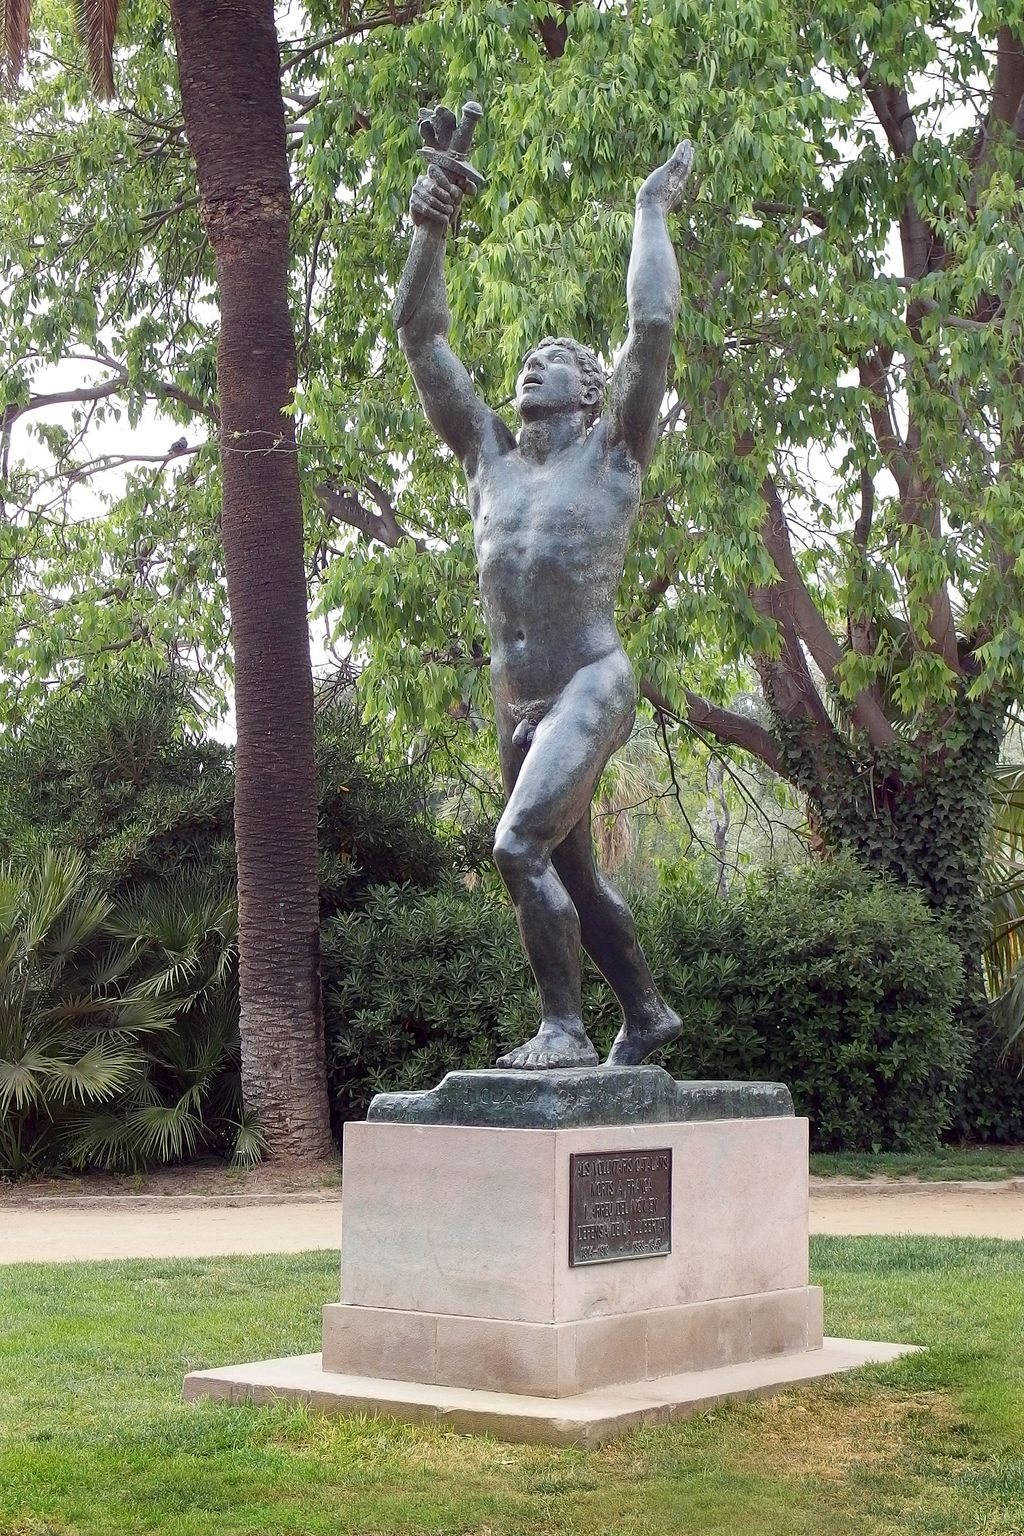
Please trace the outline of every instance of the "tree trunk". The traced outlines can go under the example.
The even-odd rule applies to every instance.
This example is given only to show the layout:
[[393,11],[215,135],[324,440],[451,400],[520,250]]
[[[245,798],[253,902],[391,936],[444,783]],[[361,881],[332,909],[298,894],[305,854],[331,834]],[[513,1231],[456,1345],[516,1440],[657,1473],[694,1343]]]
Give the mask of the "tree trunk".
[[296,379],[295,345],[287,289],[290,190],[273,0],[171,0],[186,134],[196,163],[204,223],[216,257],[221,321],[218,368],[223,484],[222,522],[235,666],[237,773],[235,808],[240,934],[242,1083],[245,1107],[257,1115],[273,1156],[315,1157],[330,1150],[319,970],[317,811],[313,742],[313,709],[301,503],[293,423],[285,414]]

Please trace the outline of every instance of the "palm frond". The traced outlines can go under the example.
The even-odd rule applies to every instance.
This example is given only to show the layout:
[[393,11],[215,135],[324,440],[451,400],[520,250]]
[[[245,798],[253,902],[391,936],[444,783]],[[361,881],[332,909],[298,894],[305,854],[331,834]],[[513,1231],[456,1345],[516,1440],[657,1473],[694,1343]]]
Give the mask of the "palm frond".
[[23,898],[23,877],[9,864],[2,864],[0,868],[0,935],[6,936],[17,931],[17,920]]
[[120,0],[76,0],[76,18],[79,32],[85,47],[93,89],[101,99],[110,99],[114,96],[113,49],[120,7]]
[[53,1084],[60,1102],[84,1104],[107,1101],[123,1090],[140,1069],[144,1059],[140,1052],[116,1044],[97,1042],[76,1060],[49,1059],[40,1073]]
[[84,859],[77,850],[45,848],[40,855],[18,870],[8,864],[4,866],[4,874],[11,872],[21,885],[19,905],[16,921],[21,933],[21,944],[25,954],[46,960],[45,948],[64,911],[81,895],[88,901],[89,897],[84,891],[86,877]]
[[162,1001],[142,994],[136,988],[121,999],[111,1000],[108,1004],[111,1016],[111,1028],[120,1033],[136,1034],[167,1030],[173,1026],[178,1004],[173,1000]]
[[231,1157],[231,1167],[244,1169],[251,1168],[261,1162],[267,1152],[269,1143],[257,1120],[250,1114],[244,1112],[237,1121],[229,1124],[229,1128],[235,1133]]
[[201,1121],[194,1112],[190,1094],[174,1104],[148,1106],[130,1115],[127,1121],[140,1154],[144,1159],[165,1162],[182,1159],[195,1154],[202,1129]]
[[129,943],[115,944],[106,945],[90,964],[88,972],[89,981],[94,988],[105,989],[115,985],[126,977],[132,970],[136,962],[137,954],[135,946]]
[[73,1166],[82,1167],[87,1165],[110,1169],[132,1168],[138,1166],[131,1130],[122,1111],[118,1109],[70,1122],[66,1143]]
[[2,45],[2,80],[4,89],[9,93],[15,90],[28,52],[31,0],[0,0],[3,23],[1,47]]
[[1024,1064],[1024,765],[1000,765],[991,776],[993,826],[986,885],[989,931],[983,954],[986,985],[1007,1054]]
[[107,896],[99,892],[87,892],[65,908],[46,936],[45,947],[47,958],[63,962],[94,941],[100,932],[111,909],[111,902]]
[[236,1051],[232,1060],[217,1074],[205,1099],[204,1114],[207,1123],[222,1126],[229,1134],[233,1125],[241,1123],[245,1116],[241,1087],[241,1075]]
[[204,1093],[211,1087],[218,1074],[234,1065],[237,1054],[237,1030],[219,1028],[218,1020],[202,1018],[196,1029],[181,1027],[171,1032],[161,1041],[160,1060],[182,1078],[200,1086]]
[[38,1074],[39,1058],[30,1058],[26,1056],[17,1061],[0,1059],[0,1116],[6,1117],[10,1110],[23,1111],[38,1098],[40,1091],[40,1079]]
[[995,850],[1014,862],[1024,862],[1024,765],[999,765],[991,775],[991,793],[994,817],[993,842]]

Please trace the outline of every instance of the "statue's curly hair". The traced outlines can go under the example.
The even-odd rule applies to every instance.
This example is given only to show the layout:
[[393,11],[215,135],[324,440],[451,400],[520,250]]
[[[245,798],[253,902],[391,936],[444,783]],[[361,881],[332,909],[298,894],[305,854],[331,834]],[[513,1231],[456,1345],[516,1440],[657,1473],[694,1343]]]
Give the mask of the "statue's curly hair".
[[606,376],[604,368],[598,356],[590,349],[572,338],[546,336],[529,349],[523,358],[545,346],[557,346],[565,349],[573,356],[585,387],[596,386],[597,392],[597,399],[588,414],[588,426],[601,415],[606,385]]

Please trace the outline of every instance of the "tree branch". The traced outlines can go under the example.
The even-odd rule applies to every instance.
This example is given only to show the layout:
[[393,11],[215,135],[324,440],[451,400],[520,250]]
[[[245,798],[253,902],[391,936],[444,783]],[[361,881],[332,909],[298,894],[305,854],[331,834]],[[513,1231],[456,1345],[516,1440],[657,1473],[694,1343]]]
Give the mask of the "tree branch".
[[561,58],[564,54],[568,39],[568,30],[566,18],[574,8],[575,0],[554,0],[557,6],[563,14],[559,16],[550,13],[539,19],[537,25],[544,48],[549,58],[553,60]]
[[972,172],[968,195],[968,205],[974,209],[990,168],[996,137],[992,130],[996,124],[1013,126],[1024,105],[1024,46],[1011,27],[1004,24],[997,31],[997,50],[990,109],[969,156]]
[[885,358],[875,351],[858,359],[858,372],[861,385],[869,394],[868,408],[874,436],[887,468],[893,476],[902,499],[909,495],[910,477],[905,444],[897,429],[892,412],[889,394],[886,387],[888,364],[891,359],[891,351],[887,351]]
[[326,483],[318,488],[317,495],[329,517],[335,522],[343,522],[392,549],[405,540],[412,540],[418,552],[423,553],[426,548],[425,541],[416,538],[398,521],[393,505],[381,486],[372,478],[364,477],[364,485],[380,511],[375,512],[360,500],[357,489],[351,486]]
[[[795,627],[827,681],[835,683],[844,652],[819,611],[796,565],[781,497],[770,475],[762,482],[762,492],[768,511],[762,530],[764,543],[778,571],[791,617]],[[876,747],[895,741],[896,731],[886,717],[879,701],[867,690],[862,690],[853,702],[852,711],[854,720]]]
[[780,640],[780,655],[773,658],[764,653],[755,653],[753,660],[766,697],[775,713],[789,722],[803,725],[814,740],[825,740],[835,735],[835,730],[807,664],[803,648],[782,585],[751,588],[750,596],[756,610],[774,624]]
[[384,26],[399,26],[411,21],[430,8],[430,0],[410,0],[403,6],[389,5],[387,10],[363,18],[358,22],[343,26],[321,37],[304,47],[292,50],[286,45],[282,49],[283,61],[282,74],[307,58],[337,43],[360,36]]
[[686,703],[685,717],[681,715],[648,679],[640,679],[640,693],[659,712],[674,719],[683,719],[699,729],[710,732],[722,744],[740,747],[758,757],[770,768],[779,774],[783,772],[778,746],[771,734],[756,721],[713,704],[707,699],[688,690],[683,690]]
[[93,402],[112,396],[129,381],[127,369],[120,369],[114,378],[91,386],[83,386],[77,389],[60,391],[32,396],[21,405],[13,403],[5,407],[0,423],[0,429],[6,431],[23,415],[55,405]]
[[158,383],[154,388],[153,399],[170,399],[184,405],[195,413],[203,416],[219,426],[220,418],[219,411],[215,405],[204,402],[199,398],[173,384]]
[[[909,159],[918,137],[913,114],[905,88],[879,82],[872,78],[869,66],[865,65],[857,73],[860,82],[897,161],[904,162]],[[939,269],[945,262],[945,251],[942,241],[928,226],[912,198],[907,197],[900,215],[900,228],[905,276],[914,281],[930,271]]]
[[[853,527],[854,558],[862,563],[857,573],[862,589],[866,589],[866,555],[873,523],[875,503],[875,491],[874,480],[869,470],[862,465],[860,475],[861,509]],[[855,618],[848,612],[848,635],[851,648],[856,654],[873,655],[875,650],[876,636],[869,618],[863,614]]]

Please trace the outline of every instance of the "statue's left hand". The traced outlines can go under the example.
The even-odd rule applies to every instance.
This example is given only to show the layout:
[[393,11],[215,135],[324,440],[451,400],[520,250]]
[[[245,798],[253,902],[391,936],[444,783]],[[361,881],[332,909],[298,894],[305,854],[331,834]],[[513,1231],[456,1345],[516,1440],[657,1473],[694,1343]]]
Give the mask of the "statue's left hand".
[[650,174],[637,193],[637,205],[650,204],[661,207],[666,213],[674,211],[680,205],[693,163],[694,153],[691,143],[687,140],[680,143],[669,160]]

